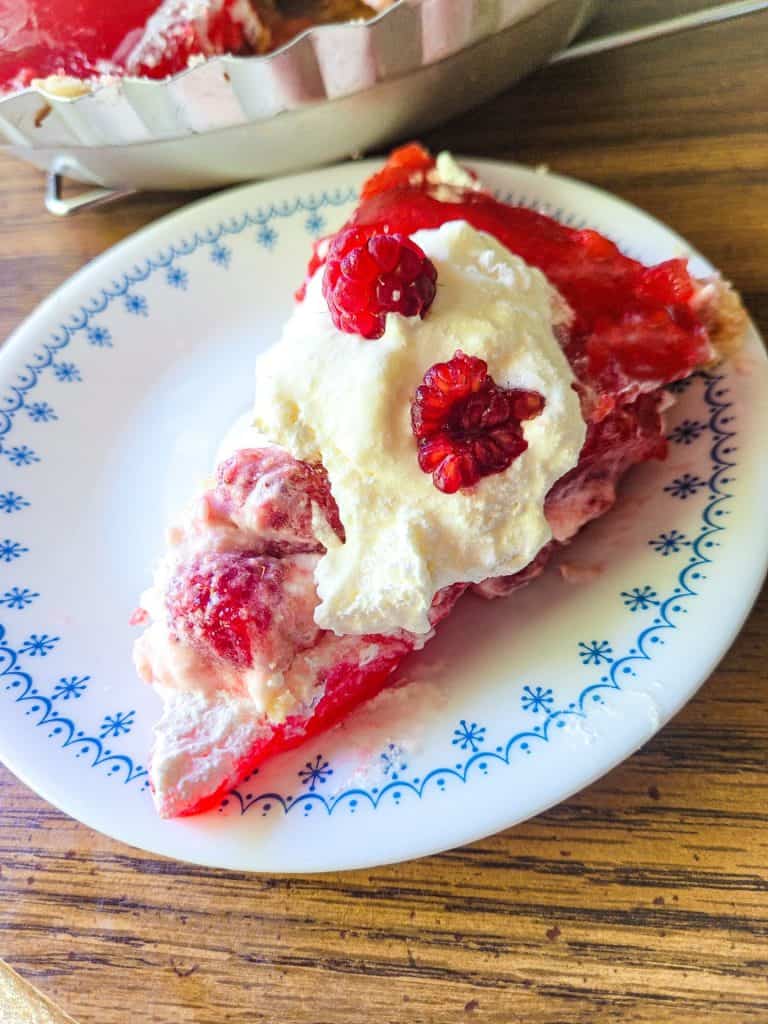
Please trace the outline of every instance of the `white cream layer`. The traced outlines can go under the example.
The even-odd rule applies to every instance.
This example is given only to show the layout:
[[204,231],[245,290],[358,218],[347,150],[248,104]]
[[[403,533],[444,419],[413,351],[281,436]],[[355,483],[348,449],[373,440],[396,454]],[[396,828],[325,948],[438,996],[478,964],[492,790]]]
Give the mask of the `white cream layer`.
[[[346,532],[346,544],[340,543],[317,515],[317,527],[328,550],[314,572],[321,601],[315,613],[316,624],[340,634],[387,632],[400,628],[423,634],[429,629],[428,612],[436,590],[456,582],[477,581],[522,570],[552,536],[543,513],[544,499],[552,484],[575,465],[586,434],[573,376],[552,328],[570,317],[567,306],[545,277],[490,237],[460,220],[412,236],[438,268],[438,294],[425,319],[389,315],[384,337],[371,341],[335,329],[321,292],[322,270],[310,281],[305,300],[294,311],[279,342],[259,358],[253,422],[258,431],[302,459],[325,464]],[[483,478],[476,486],[452,495],[441,493],[419,467],[410,420],[411,400],[427,369],[436,362],[449,360],[457,350],[483,358],[498,385],[535,389],[546,398],[543,414],[523,425],[529,448],[507,471]]]

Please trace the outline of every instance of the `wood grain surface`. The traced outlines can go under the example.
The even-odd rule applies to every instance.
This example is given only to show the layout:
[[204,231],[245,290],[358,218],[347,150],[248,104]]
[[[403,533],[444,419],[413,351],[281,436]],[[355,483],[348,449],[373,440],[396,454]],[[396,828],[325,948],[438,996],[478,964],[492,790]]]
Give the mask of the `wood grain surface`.
[[[373,871],[301,877],[266,877],[207,870],[146,856],[94,833],[55,810],[0,768],[0,955],[85,1024],[125,1024],[138,1018],[156,1024],[282,1022],[286,1024],[425,1024],[468,1021],[529,1024],[611,1022],[742,1024],[768,1021],[768,634],[768,604],[764,595],[728,656],[688,707],[639,753],[589,789],[534,820],[473,846],[420,861]],[[764,332],[768,327],[768,15],[763,15],[540,72],[500,98],[432,133],[427,142],[469,154],[524,160],[591,181],[637,203],[670,224],[706,253],[738,286]],[[189,198],[150,195],[60,222],[43,213],[41,174],[0,156],[0,335],[9,332],[51,289],[105,248]],[[669,0],[611,0],[594,31],[706,6]]]

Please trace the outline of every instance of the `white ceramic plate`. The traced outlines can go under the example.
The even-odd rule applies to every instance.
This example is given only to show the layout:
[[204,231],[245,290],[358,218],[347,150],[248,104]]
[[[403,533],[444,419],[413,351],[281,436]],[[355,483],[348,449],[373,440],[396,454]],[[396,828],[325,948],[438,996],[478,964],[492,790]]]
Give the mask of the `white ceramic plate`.
[[[160,822],[153,811],[145,767],[159,701],[133,675],[129,618],[163,543],[164,526],[209,469],[218,440],[251,398],[253,356],[276,337],[303,271],[312,237],[341,223],[372,164],[356,164],[231,191],[189,207],[115,247],[68,282],[27,321],[0,355],[0,754],[12,770],[52,803],[96,829],[141,848],[208,865],[270,871],[308,871],[382,864],[463,844],[525,819],[596,779],[648,739],[690,698],[731,643],[753,602],[766,567],[768,482],[763,447],[768,431],[768,363],[754,331],[735,364],[681,386],[670,419],[670,458],[632,473],[618,508],[583,534],[564,557],[589,580],[567,584],[556,570],[509,599],[490,603],[467,597],[425,651],[409,660],[400,675],[407,688],[386,693],[345,725],[268,764],[230,795],[219,811],[184,821]],[[503,198],[540,207],[565,221],[591,224],[646,261],[665,259],[688,248],[680,238],[640,211],[582,184],[516,167],[480,162],[473,167]],[[710,269],[694,255],[696,273]]]

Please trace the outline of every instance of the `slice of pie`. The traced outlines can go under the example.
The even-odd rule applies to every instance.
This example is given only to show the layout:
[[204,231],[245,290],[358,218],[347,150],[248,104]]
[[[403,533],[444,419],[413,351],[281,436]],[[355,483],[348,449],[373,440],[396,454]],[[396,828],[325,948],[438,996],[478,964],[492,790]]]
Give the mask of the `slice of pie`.
[[357,210],[337,234],[317,244],[297,305],[279,341],[258,360],[256,397],[249,423],[231,437],[214,479],[170,533],[169,548],[135,618],[148,626],[134,648],[139,675],[154,686],[165,704],[151,759],[151,781],[158,812],[165,817],[203,812],[266,759],[335,724],[386,686],[407,654],[424,646],[469,586],[488,598],[507,594],[540,574],[554,550],[614,504],[618,481],[633,464],[665,456],[663,413],[671,399],[664,387],[711,363],[738,343],[745,317],[736,296],[721,279],[694,280],[682,258],[646,268],[594,231],[568,228],[542,214],[498,202],[446,155],[436,159],[414,144],[393,153],[385,167],[365,184]]

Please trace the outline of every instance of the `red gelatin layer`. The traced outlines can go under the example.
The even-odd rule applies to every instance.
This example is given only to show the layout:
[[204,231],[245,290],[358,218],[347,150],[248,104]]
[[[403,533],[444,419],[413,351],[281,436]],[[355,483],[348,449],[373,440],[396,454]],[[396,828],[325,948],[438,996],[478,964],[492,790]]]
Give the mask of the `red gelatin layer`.
[[131,41],[138,42],[147,20],[159,6],[161,0],[121,0],[120,4],[99,0],[18,0],[4,5],[0,10],[0,91],[27,86],[31,79],[59,73],[84,78],[100,73],[101,66],[112,63],[117,50]]
[[[564,296],[575,314],[565,348],[574,371],[588,390],[596,395],[595,415],[606,415],[617,401],[632,401],[638,394],[683,377],[713,357],[706,330],[690,306],[695,290],[684,260],[672,260],[650,268],[623,254],[615,244],[593,230],[575,230],[532,210],[503,204],[485,192],[451,188],[434,182],[434,164],[420,147],[410,146],[394,153],[385,168],[364,185],[362,202],[350,220],[351,225],[408,235],[418,230],[436,228],[449,221],[461,219],[492,236],[531,265],[539,268]],[[452,191],[451,201],[446,201],[446,191]],[[320,262],[314,258],[310,270]]]

